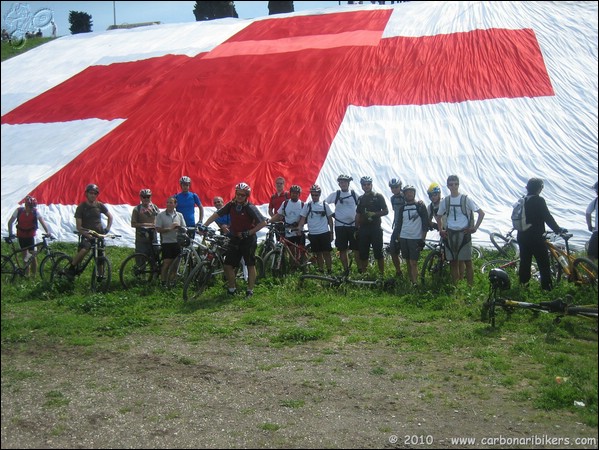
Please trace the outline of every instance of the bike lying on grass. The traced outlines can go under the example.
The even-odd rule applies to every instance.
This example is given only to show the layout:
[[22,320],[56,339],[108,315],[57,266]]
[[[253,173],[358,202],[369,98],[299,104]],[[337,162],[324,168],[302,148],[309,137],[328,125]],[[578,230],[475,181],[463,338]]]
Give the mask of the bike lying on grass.
[[598,310],[597,305],[571,305],[572,299],[569,295],[563,299],[559,298],[550,302],[545,302],[535,303],[511,300],[499,296],[497,291],[510,289],[510,280],[508,274],[504,271],[500,269],[493,269],[489,272],[490,290],[488,299],[484,302],[481,312],[481,319],[490,323],[491,327],[495,327],[496,319],[496,312],[497,308],[501,308],[509,315],[517,309],[525,309],[537,312],[558,314],[553,322],[559,323],[564,316],[575,316],[595,320],[597,323],[598,315]]

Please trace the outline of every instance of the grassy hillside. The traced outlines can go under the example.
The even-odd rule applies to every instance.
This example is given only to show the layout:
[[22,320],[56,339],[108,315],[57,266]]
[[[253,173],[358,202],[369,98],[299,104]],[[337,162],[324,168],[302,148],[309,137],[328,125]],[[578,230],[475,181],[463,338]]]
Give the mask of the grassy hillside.
[[34,48],[44,44],[56,38],[46,37],[39,38],[33,38],[25,40],[21,45],[16,45],[10,42],[6,41],[2,41],[1,46],[1,61],[4,61],[8,59],[18,55],[26,52]]

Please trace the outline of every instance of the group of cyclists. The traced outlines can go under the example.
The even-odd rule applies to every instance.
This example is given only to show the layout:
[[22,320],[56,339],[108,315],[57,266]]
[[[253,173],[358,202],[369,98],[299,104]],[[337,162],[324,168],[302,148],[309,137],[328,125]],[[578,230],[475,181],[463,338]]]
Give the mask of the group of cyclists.
[[[242,259],[248,270],[246,296],[252,296],[256,280],[255,257],[257,246],[257,233],[269,223],[281,222],[285,224],[286,239],[299,244],[305,243],[303,229],[306,224],[312,252],[317,255],[318,268],[322,271],[332,272],[331,242],[334,241],[345,276],[350,272],[350,249],[355,257],[358,272],[363,273],[368,270],[369,252],[372,251],[380,276],[384,276],[385,266],[381,217],[390,214],[385,197],[373,189],[373,179],[367,175],[360,178],[361,195],[349,187],[354,178],[341,173],[337,178],[339,189],[322,198],[322,190],[318,184],[311,185],[309,201],[300,201],[302,187],[293,184],[287,192],[282,176],[275,180],[276,188],[268,207],[270,217],[266,218],[250,200],[251,187],[243,182],[236,184],[234,198],[225,204],[220,197],[215,198],[216,211],[204,221],[203,207],[198,195],[190,191],[191,180],[187,175],[180,178],[181,191],[167,199],[165,210],[161,211],[152,201],[152,191],[146,187],[139,192],[140,202],[131,213],[131,226],[135,228],[135,251],[148,254],[160,237],[163,259],[162,280],[165,284],[169,264],[180,252],[177,234],[183,232],[194,234],[196,227],[202,231],[213,222],[231,238],[224,269],[227,280],[227,293],[236,295],[236,269]],[[400,178],[392,178],[388,184],[391,191],[390,204],[394,215],[389,249],[397,277],[403,275],[401,260],[405,261],[408,282],[416,285],[418,277],[418,262],[428,230],[438,230],[445,243],[445,256],[450,265],[452,280],[466,279],[470,285],[473,281],[471,235],[478,230],[485,214],[472,198],[459,192],[459,176],[449,175],[446,186],[451,193],[442,199],[440,184],[433,182],[426,191],[431,202],[416,201],[416,187],[402,184]],[[541,275],[541,287],[551,290],[548,257],[543,238],[546,223],[556,233],[563,232],[549,212],[544,199],[539,196],[543,188],[543,181],[532,177],[527,184],[526,218],[531,227],[518,233],[521,260],[519,277],[522,285],[530,281],[530,267],[534,256]],[[77,231],[80,235],[78,251],[72,261],[71,273],[76,273],[76,267],[89,250],[91,240],[110,231],[114,218],[106,206],[97,200],[101,190],[95,183],[85,187],[86,200],[77,206],[75,214]],[[13,225],[17,223],[17,237],[22,248],[32,245],[39,222],[50,235],[47,224],[37,211],[35,198],[28,196],[22,207],[17,208],[9,220],[9,235],[13,235]],[[594,237],[589,248],[589,257],[597,258],[597,199],[587,207],[587,224]],[[199,221],[195,221],[195,207],[199,208]],[[102,223],[103,214],[106,218],[106,228]],[[591,221],[593,213],[595,217],[594,226]],[[24,252],[23,258],[32,257]],[[597,194],[597,182],[594,187]]]

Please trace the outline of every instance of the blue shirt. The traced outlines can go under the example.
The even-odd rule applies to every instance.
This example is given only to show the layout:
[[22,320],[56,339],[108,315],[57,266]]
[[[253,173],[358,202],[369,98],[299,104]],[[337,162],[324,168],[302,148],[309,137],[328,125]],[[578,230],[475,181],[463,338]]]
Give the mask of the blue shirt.
[[196,225],[195,216],[195,206],[201,207],[202,205],[200,200],[197,194],[190,192],[185,193],[181,192],[174,195],[177,200],[176,210],[182,214],[188,227],[192,227]]

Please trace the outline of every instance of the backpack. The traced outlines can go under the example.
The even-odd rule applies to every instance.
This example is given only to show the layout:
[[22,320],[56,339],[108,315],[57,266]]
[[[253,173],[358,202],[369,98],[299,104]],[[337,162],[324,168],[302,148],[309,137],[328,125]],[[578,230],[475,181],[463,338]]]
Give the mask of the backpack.
[[[473,227],[475,222],[474,219],[474,215],[472,211],[468,209],[467,204],[467,194],[462,194],[460,205],[461,211],[465,216],[469,218],[469,227]],[[450,207],[451,196],[449,195],[444,198],[445,202],[445,215],[447,216],[449,215]]]
[[[341,190],[337,190],[336,197],[334,203],[336,206],[339,201],[340,201],[341,195]],[[358,200],[357,196],[354,190],[351,190],[350,192],[350,196],[353,197],[354,201],[356,204],[357,206]],[[347,198],[349,197],[345,197],[343,198]]]
[[527,223],[526,217],[525,206],[526,201],[528,197],[524,196],[519,198],[517,202],[513,204],[513,208],[512,212],[511,217],[513,228],[517,231],[525,231],[531,227],[531,223]]
[[[323,216],[328,216],[326,208],[327,203],[323,201],[323,211],[316,211],[312,214],[315,214]],[[311,200],[308,204],[308,209],[307,214],[311,214],[312,212],[312,202]],[[330,217],[334,217],[334,213],[333,215]]]

